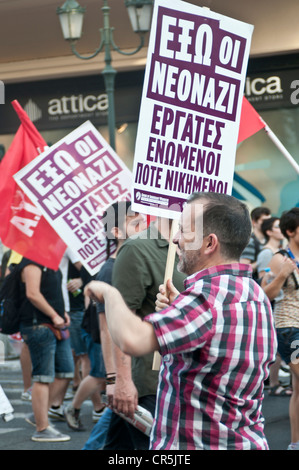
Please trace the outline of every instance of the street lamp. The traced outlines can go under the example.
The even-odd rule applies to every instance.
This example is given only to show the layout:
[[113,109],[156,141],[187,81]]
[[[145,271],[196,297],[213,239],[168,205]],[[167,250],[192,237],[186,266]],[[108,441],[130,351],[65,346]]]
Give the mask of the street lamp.
[[102,9],[103,15],[103,28],[100,29],[101,41],[99,46],[94,53],[88,56],[83,56],[78,53],[75,46],[76,43],[81,37],[85,8],[81,7],[76,0],[67,0],[62,7],[57,8],[57,13],[59,16],[64,39],[70,42],[72,51],[78,58],[87,60],[97,56],[103,49],[105,53],[105,66],[102,72],[104,78],[105,88],[108,98],[108,122],[110,145],[115,150],[115,120],[114,97],[115,79],[116,71],[112,66],[111,50],[114,50],[121,54],[130,56],[138,52],[144,45],[144,37],[150,28],[152,8],[154,0],[125,0],[125,5],[128,11],[133,31],[140,35],[140,44],[134,51],[128,52],[122,51],[115,43],[113,37],[113,29],[110,25],[110,8],[107,0],[103,0],[103,5]]

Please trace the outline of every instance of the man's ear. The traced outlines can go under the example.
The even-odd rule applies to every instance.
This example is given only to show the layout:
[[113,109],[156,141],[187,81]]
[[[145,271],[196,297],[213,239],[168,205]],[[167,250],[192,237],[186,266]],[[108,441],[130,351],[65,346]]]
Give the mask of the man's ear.
[[116,240],[119,239],[123,238],[123,233],[121,229],[117,227],[113,227],[111,230],[112,235],[113,235]]
[[214,252],[217,248],[219,244],[218,238],[217,235],[216,235],[212,233],[208,237],[207,235],[205,242],[204,240],[205,248],[205,252],[208,254],[210,254]]

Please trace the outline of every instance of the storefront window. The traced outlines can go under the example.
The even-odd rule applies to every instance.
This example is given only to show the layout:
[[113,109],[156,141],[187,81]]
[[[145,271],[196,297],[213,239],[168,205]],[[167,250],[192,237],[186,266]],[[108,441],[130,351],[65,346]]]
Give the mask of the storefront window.
[[[285,157],[268,136],[264,130],[262,130],[239,144],[237,151],[235,168],[236,174],[236,178],[240,177],[242,185],[247,196],[247,200],[250,206],[264,205],[270,208],[273,214],[280,216],[283,211],[299,205],[299,176]],[[258,112],[291,155],[297,163],[299,160],[299,107],[279,109]],[[263,199],[259,199],[259,192]]]

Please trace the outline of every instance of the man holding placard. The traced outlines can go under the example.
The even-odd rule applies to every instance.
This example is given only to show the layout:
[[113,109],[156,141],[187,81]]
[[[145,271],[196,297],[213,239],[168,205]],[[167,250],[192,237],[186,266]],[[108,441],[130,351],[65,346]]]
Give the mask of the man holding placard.
[[179,268],[188,275],[185,284],[185,291],[180,294],[170,285],[169,306],[161,312],[151,314],[142,321],[130,311],[116,289],[103,283],[92,282],[86,288],[86,294],[105,301],[108,325],[113,339],[126,354],[138,356],[157,350],[162,354],[162,360],[157,397],[155,420],[151,438],[151,449],[269,449],[264,433],[261,408],[263,396],[263,384],[269,373],[269,364],[275,359],[276,340],[271,308],[269,301],[259,286],[252,279],[252,272],[249,266],[238,263],[240,256],[249,239],[251,231],[250,216],[245,205],[233,197],[215,193],[197,193],[191,197],[182,214],[180,231],[173,237],[180,250]]

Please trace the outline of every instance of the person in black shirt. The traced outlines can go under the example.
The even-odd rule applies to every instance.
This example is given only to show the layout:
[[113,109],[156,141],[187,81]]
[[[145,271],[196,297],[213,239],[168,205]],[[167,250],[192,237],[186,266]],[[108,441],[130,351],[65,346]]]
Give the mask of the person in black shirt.
[[33,381],[32,398],[33,417],[28,417],[29,422],[36,425],[36,430],[31,439],[38,442],[47,442],[68,441],[70,437],[61,433],[48,424],[48,407],[52,397],[64,392],[69,382],[73,378],[74,364],[68,334],[69,318],[64,309],[64,304],[61,287],[61,273],[44,267],[24,257],[20,264],[21,272],[21,279],[20,292],[21,302],[20,315],[21,321],[20,330],[22,337],[29,348],[32,365],[32,377]]

